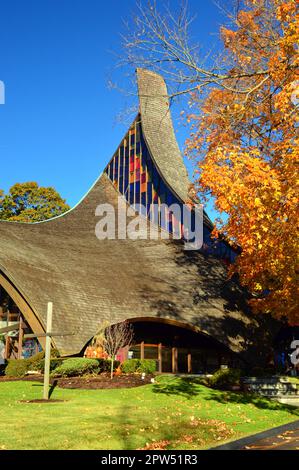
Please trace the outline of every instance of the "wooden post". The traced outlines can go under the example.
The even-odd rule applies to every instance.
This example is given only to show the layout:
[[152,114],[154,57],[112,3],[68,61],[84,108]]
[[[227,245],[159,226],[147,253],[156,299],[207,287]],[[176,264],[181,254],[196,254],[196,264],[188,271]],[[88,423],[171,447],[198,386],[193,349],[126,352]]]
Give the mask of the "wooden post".
[[178,351],[176,347],[173,347],[172,350],[172,373],[177,373],[178,371]]
[[188,353],[187,358],[188,369],[188,373],[192,373],[192,360],[191,353]]
[[140,357],[142,361],[144,358],[144,341],[142,341],[140,345]]
[[158,346],[158,369],[159,373],[162,373],[162,343],[159,343]]
[[22,358],[23,340],[23,323],[21,315],[20,316],[19,328],[18,345],[18,359],[20,359]]
[[50,368],[51,346],[51,340],[52,320],[52,316],[53,306],[52,302],[48,302],[47,311],[47,317],[46,334],[47,332],[46,341],[45,353],[44,376],[44,382],[43,395],[43,399],[48,400],[49,398],[49,382]]
[[5,357],[4,357],[6,360],[9,359],[10,349],[10,337],[7,333],[5,344]]

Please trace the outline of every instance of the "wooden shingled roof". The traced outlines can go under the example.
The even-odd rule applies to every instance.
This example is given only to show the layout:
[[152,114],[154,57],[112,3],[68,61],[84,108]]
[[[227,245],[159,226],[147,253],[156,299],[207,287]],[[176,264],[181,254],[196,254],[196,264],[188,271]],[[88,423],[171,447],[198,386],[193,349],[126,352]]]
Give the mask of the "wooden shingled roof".
[[[98,240],[95,235],[95,208],[102,203],[111,203],[117,212],[118,193],[106,174],[102,174],[88,193],[77,206],[63,215],[45,222],[30,224],[0,221],[0,281],[12,284],[24,303],[33,313],[34,318],[27,318],[33,330],[45,328],[46,307],[48,300],[54,303],[53,330],[73,332],[73,336],[55,337],[55,345],[63,355],[79,353],[96,332],[100,323],[108,316],[116,322],[132,318],[162,318],[189,325],[213,337],[251,362],[265,355],[277,326],[267,318],[253,317],[246,305],[246,295],[236,282],[228,281],[224,264],[215,258],[205,256],[198,252],[184,251],[182,242],[171,240]],[[170,116],[165,83],[160,76],[144,70],[137,70],[142,126],[144,137],[156,165],[168,184],[181,199],[187,200],[189,181],[176,141]]]

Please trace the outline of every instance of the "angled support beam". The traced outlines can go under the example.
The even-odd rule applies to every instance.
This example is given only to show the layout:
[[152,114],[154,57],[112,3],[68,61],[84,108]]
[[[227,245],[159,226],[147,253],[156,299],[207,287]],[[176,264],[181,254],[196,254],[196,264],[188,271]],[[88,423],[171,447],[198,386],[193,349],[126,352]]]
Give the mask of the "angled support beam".
[[12,324],[6,327],[1,328],[0,330],[0,334],[6,333],[16,330],[20,329],[19,328],[19,323],[15,323],[13,324]]
[[20,316],[19,329],[18,346],[18,359],[20,359],[22,358],[23,342],[24,331],[23,330],[23,324],[22,319]]
[[4,358],[7,359],[9,358],[10,350],[10,344],[11,338],[7,334],[5,344],[5,349]]
[[[33,332],[38,332],[44,329],[43,325],[38,319],[34,312],[24,298],[11,282],[0,272],[0,284],[13,300],[19,309],[28,324]],[[39,341],[43,349],[45,349],[45,339],[43,336]],[[17,330],[19,326],[18,323]]]

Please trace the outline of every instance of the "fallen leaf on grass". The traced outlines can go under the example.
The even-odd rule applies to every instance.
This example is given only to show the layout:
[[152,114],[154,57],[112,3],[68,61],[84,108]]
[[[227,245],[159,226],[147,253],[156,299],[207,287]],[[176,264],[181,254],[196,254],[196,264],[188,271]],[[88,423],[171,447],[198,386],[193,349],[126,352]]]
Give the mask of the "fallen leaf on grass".
[[163,441],[159,441],[150,443],[146,443],[146,445],[144,448],[140,448],[136,450],[165,450],[165,449],[170,443],[170,441],[166,440],[161,440]]
[[188,436],[184,436],[183,439],[185,442],[193,442],[193,436],[186,435]]

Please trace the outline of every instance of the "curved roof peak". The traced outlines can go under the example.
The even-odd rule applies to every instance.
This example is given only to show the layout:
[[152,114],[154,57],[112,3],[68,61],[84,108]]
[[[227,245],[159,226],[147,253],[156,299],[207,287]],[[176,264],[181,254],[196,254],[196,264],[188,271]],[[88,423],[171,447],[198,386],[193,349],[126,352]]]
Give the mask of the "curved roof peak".
[[176,139],[171,116],[168,94],[166,84],[162,76],[156,73],[146,69],[139,68],[136,70],[138,87],[139,103],[143,133],[152,157],[159,171],[167,183],[182,201],[187,201],[190,182],[186,168]]

